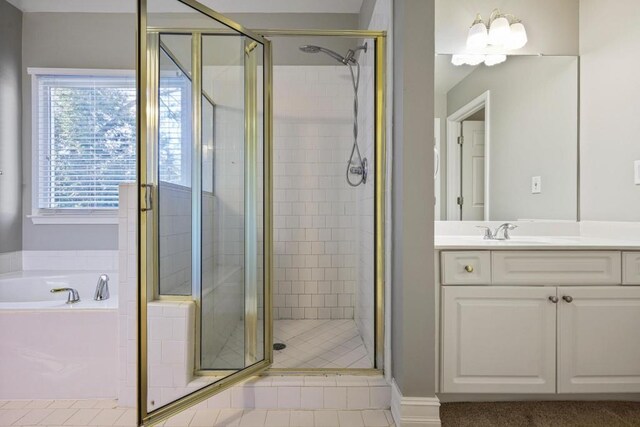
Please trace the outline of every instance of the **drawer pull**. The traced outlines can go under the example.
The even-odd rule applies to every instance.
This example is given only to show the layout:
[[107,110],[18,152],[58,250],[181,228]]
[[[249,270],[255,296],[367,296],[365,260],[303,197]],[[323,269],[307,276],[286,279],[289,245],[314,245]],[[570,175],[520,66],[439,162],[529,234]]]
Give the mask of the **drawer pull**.
[[557,296],[549,296],[549,298],[548,298],[551,302],[555,304],[558,303],[559,299]]
[[563,296],[562,298],[565,302],[570,303],[573,301],[573,297],[569,296]]
[[464,268],[466,272],[471,273],[475,270],[474,269],[472,265],[466,265]]

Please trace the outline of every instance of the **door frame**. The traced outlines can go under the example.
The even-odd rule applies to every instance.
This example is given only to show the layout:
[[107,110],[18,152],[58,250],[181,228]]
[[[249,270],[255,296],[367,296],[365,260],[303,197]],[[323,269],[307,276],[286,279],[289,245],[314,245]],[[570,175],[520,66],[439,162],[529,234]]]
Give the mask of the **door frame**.
[[[138,244],[137,275],[138,279],[137,332],[137,425],[154,425],[236,384],[249,377],[265,371],[273,362],[272,335],[272,229],[272,60],[271,41],[247,29],[215,11],[193,0],[177,0],[197,11],[229,27],[231,31],[242,34],[263,45],[264,51],[264,118],[263,122],[264,154],[264,349],[264,359],[157,409],[150,412],[147,404],[148,392],[148,345],[147,304],[156,294],[158,271],[157,252],[158,232],[157,228],[158,208],[153,202],[158,200],[157,167],[154,163],[154,151],[157,142],[155,132],[148,132],[147,129],[154,129],[156,118],[153,99],[148,93],[157,89],[155,81],[148,79],[156,70],[157,64],[149,58],[148,44],[149,40],[147,21],[147,0],[137,0],[137,50],[136,72],[137,78],[137,137],[138,225]],[[199,107],[193,110],[194,124],[194,143],[198,135]],[[194,103],[201,103],[200,88],[194,86]],[[200,39],[193,38],[193,47],[199,48]],[[244,123],[254,127],[257,123]],[[192,34],[198,30],[192,29]]]
[[461,149],[457,138],[461,136],[461,123],[466,119],[481,109],[485,109],[485,158],[484,162],[485,170],[485,178],[484,187],[485,191],[484,212],[484,220],[489,222],[490,218],[490,132],[491,117],[490,100],[490,91],[486,91],[447,117],[446,128],[447,160],[447,175],[446,192],[447,196],[446,205],[446,219],[450,220],[461,221],[461,216],[459,206],[457,200],[461,186],[461,169],[460,165]]

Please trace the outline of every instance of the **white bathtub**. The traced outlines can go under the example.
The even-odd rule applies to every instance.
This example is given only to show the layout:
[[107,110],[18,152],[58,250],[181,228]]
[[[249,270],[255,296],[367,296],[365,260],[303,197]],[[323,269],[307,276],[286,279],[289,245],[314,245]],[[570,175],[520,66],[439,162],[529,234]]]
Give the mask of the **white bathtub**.
[[[117,393],[118,361],[118,277],[117,273],[106,271],[82,272],[40,271],[27,271],[0,275],[0,400],[17,399],[70,399],[115,398]],[[103,272],[109,275],[110,299],[103,301],[94,301],[93,297],[98,278]],[[51,294],[50,289],[56,287],[72,287],[79,291],[81,302],[66,305],[67,292]]]

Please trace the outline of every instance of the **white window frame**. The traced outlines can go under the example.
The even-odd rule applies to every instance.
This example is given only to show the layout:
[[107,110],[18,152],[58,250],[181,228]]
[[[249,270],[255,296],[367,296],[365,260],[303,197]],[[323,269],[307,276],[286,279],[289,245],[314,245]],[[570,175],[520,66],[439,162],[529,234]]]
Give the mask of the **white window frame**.
[[27,216],[35,224],[118,224],[118,209],[42,209],[38,207],[39,183],[39,160],[40,156],[39,145],[39,109],[38,80],[40,75],[54,75],[93,76],[135,77],[135,70],[111,69],[78,69],[56,68],[40,68],[28,67],[27,72],[31,77],[31,100],[32,104],[31,113],[32,124],[31,135],[31,177],[32,181],[31,190],[31,215]]

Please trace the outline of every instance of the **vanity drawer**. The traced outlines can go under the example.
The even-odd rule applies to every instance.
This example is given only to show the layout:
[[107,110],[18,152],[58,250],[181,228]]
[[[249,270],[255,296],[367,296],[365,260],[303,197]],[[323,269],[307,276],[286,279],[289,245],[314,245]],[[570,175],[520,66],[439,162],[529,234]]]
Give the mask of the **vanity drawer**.
[[624,252],[623,255],[623,284],[630,285],[640,285],[640,252]]
[[485,285],[491,283],[491,257],[489,251],[462,251],[458,252],[446,251],[441,254],[442,285]]
[[493,284],[508,285],[594,285],[621,284],[621,253],[616,251],[493,251],[492,259]]

